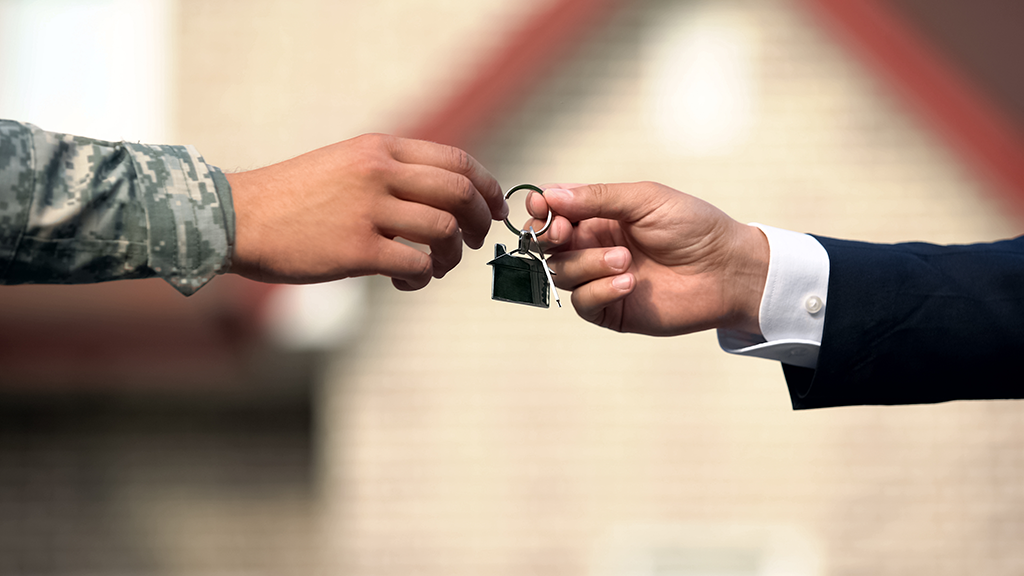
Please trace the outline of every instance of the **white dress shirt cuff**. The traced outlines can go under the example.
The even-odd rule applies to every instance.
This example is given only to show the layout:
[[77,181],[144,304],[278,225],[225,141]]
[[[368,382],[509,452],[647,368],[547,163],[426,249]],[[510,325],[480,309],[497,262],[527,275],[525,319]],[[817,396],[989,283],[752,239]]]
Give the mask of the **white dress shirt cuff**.
[[815,368],[823,331],[830,265],[827,252],[813,236],[752,223],[764,233],[769,243],[770,257],[766,283],[759,310],[759,324],[763,336],[729,330],[718,330],[719,343],[726,352],[775,360],[800,367]]

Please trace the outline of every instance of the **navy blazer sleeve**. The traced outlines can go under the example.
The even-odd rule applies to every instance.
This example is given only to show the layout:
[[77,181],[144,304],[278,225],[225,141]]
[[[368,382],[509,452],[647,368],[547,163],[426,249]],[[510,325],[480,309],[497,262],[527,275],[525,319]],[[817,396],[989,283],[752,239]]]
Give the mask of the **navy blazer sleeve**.
[[830,267],[827,310],[816,370],[783,365],[794,408],[798,409],[845,405],[930,403],[961,399],[1024,398],[1024,236],[988,244],[941,246],[919,243],[884,245],[816,237],[829,253]]

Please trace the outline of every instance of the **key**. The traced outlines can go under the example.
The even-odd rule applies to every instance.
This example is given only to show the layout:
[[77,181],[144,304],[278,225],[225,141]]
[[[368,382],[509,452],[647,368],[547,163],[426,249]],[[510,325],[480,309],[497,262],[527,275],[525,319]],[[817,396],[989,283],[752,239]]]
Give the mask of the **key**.
[[546,262],[542,247],[532,226],[528,229],[534,243],[538,247],[539,259],[542,265],[555,300],[559,308],[561,307],[559,296],[552,277],[552,273]]
[[510,302],[548,308],[549,282],[545,267],[536,257],[529,253],[524,257],[515,256],[520,251],[506,252],[506,246],[500,243],[495,245],[495,258],[487,264],[492,266],[492,299],[500,301]]
[[[549,209],[547,220],[539,233],[534,231],[532,226],[527,230],[517,230],[506,217],[505,223],[509,230],[518,235],[519,244],[516,250],[508,252],[504,244],[496,244],[494,259],[487,263],[492,267],[492,299],[502,301],[518,303],[548,308],[550,294],[553,290],[557,304],[561,307],[560,299],[554,285],[551,271],[544,258],[537,236],[544,233],[550,226],[553,214]],[[517,190],[527,189],[543,193],[537,186],[525,184],[510,189],[505,195],[506,200]],[[531,239],[537,245],[540,257],[533,254],[531,250]]]

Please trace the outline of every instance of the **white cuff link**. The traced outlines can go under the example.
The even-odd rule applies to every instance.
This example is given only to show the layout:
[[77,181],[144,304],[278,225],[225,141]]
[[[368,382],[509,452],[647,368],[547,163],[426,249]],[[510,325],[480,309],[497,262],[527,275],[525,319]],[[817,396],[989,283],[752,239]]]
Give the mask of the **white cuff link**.
[[722,330],[718,331],[720,345],[726,352],[778,360],[788,364],[812,368],[816,367],[818,351],[820,347],[827,304],[828,281],[830,266],[827,252],[816,239],[808,235],[757,224],[752,224],[760,229],[768,240],[770,251],[769,268],[760,306],[758,321],[763,338]]

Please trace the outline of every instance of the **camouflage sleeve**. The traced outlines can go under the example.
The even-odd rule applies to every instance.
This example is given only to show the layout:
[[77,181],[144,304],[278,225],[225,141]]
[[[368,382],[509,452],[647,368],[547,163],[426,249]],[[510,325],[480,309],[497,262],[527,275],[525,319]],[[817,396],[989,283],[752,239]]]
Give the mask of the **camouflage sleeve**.
[[192,294],[218,273],[228,270],[234,238],[234,218],[229,184],[219,169],[208,165],[193,147],[114,143],[43,131],[29,124],[0,120],[0,284],[47,283],[87,283],[156,276],[163,278],[185,295]]

